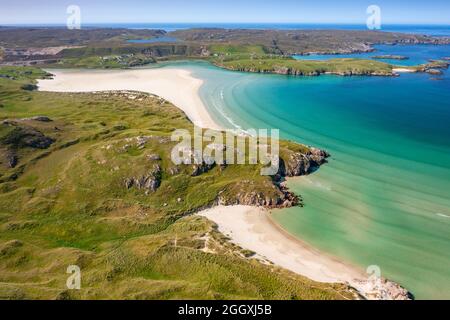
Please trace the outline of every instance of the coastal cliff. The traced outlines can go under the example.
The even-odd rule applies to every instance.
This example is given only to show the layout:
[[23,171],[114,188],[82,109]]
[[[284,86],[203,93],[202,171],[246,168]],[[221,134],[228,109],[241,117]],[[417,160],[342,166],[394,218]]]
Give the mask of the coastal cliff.
[[[286,208],[303,205],[301,197],[289,191],[285,182],[285,177],[296,177],[310,174],[317,170],[321,165],[325,164],[329,154],[325,151],[293,143],[289,143],[282,147],[279,162],[280,167],[277,174],[257,184],[253,179],[241,179],[236,184],[228,186],[218,191],[215,200],[206,207],[218,205],[227,206],[235,205],[258,206],[269,208]],[[213,171],[217,171],[225,176],[228,165],[218,165],[205,163],[189,165],[177,165],[162,169],[158,163],[164,160],[159,154],[153,154],[147,157],[153,167],[146,172],[142,172],[137,175],[124,178],[123,185],[128,190],[135,189],[144,191],[146,195],[156,192],[161,185],[163,176],[179,179],[182,174],[189,175],[194,178],[201,177]],[[122,152],[134,147],[143,149],[151,140],[163,144],[171,143],[164,137],[139,136],[135,138],[126,140],[124,145],[116,148]],[[220,150],[226,151],[225,145]]]

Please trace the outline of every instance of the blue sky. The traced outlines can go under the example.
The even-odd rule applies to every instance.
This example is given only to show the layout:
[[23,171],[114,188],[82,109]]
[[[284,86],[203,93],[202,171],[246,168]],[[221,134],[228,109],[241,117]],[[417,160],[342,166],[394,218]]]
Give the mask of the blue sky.
[[197,22],[214,22],[218,23],[233,22],[243,22],[254,23],[258,22],[281,23],[346,23],[365,24],[367,16],[366,11],[368,6],[374,4],[379,6],[382,10],[382,22],[386,24],[398,23],[403,24],[450,24],[450,1],[446,0],[301,0],[146,0],[0,0],[0,24],[50,24],[59,23],[64,24],[67,18],[66,9],[68,5],[77,5],[81,8],[82,18],[82,23],[126,23]]

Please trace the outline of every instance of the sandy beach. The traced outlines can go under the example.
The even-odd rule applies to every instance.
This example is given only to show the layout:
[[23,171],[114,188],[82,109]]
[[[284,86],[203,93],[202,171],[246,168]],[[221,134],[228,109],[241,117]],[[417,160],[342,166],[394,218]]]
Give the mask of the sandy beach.
[[[241,206],[224,207],[220,206],[198,213],[215,222],[222,233],[230,237],[231,241],[244,248],[255,252],[260,259],[269,261],[281,267],[319,282],[334,283],[348,283],[366,297],[371,295],[380,296],[379,291],[368,281],[368,276],[365,272],[338,260],[315,249],[292,236],[271,220],[270,211],[260,208]],[[56,92],[85,92],[119,90],[131,90],[145,92],[157,95],[169,101],[184,111],[195,125],[205,128],[220,129],[210,116],[199,95],[199,90],[203,83],[202,80],[194,78],[189,71],[175,68],[161,68],[159,69],[106,70],[47,70],[55,76],[52,80],[40,80],[38,84],[40,90]]]
[[260,208],[245,206],[232,206],[228,207],[220,206],[198,213],[203,216],[213,221],[219,226],[219,230],[225,235],[231,238],[232,242],[244,248],[255,252],[261,257],[289,270],[302,275],[319,282],[338,283],[352,283],[356,279],[363,280],[364,276],[361,272],[346,265],[330,257],[326,256],[317,250],[307,245],[285,232],[272,221],[268,210]]
[[189,71],[181,69],[169,68],[159,68],[157,69],[110,70],[46,70],[54,75],[54,79],[39,80],[38,85],[40,91],[65,92],[86,92],[116,90],[131,90],[149,93],[157,95],[172,103],[183,111],[196,126],[213,129],[220,129],[220,126],[216,124],[210,116],[199,95],[199,90],[204,81],[193,77]]
[[408,68],[393,68],[392,71],[396,73],[414,73],[418,71]]
[[335,258],[325,254],[292,236],[282,229],[271,219],[269,210],[246,206],[219,206],[200,212],[199,215],[207,218],[217,224],[220,232],[229,237],[233,243],[256,253],[258,258],[270,261],[274,264],[318,282],[333,283],[347,283],[356,289],[367,298],[378,298],[381,290],[387,290],[393,299],[396,295],[396,288],[392,289],[393,283],[383,284],[383,288],[378,288],[375,283],[369,281],[369,275],[353,266],[342,262]]

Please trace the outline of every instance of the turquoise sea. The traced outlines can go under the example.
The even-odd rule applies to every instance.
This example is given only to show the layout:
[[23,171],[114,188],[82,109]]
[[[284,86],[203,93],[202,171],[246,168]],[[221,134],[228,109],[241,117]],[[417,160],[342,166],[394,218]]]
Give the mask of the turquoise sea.
[[[283,227],[294,235],[320,249],[364,269],[371,265],[379,265],[384,276],[406,286],[419,299],[450,298],[450,71],[437,80],[425,74],[404,74],[397,78],[373,77],[340,77],[336,76],[302,77],[251,74],[226,71],[204,63],[186,62],[175,65],[192,70],[195,77],[206,80],[200,95],[216,121],[229,128],[279,128],[282,137],[326,149],[332,154],[330,161],[313,175],[294,179],[289,182],[291,188],[303,196],[306,207],[282,210],[274,214],[274,219]],[[449,56],[450,52],[447,46],[432,48],[433,58]]]

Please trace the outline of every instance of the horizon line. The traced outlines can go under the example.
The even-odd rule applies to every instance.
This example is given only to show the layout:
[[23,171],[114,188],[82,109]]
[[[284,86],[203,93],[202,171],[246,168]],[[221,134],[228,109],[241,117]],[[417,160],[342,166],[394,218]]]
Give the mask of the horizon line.
[[[223,25],[232,24],[237,24],[256,25],[260,24],[285,25],[355,25],[362,26],[367,24],[360,22],[85,22],[81,25],[118,24],[146,24],[150,25],[165,24],[225,24]],[[20,22],[14,23],[1,23],[0,21],[0,26],[48,26],[62,26],[67,24],[63,22],[51,22],[47,23],[37,22],[24,23]],[[387,23],[384,23],[384,25],[393,25],[416,26],[443,26],[450,27],[450,23],[427,23],[419,22],[421,23],[407,22],[391,22]]]

